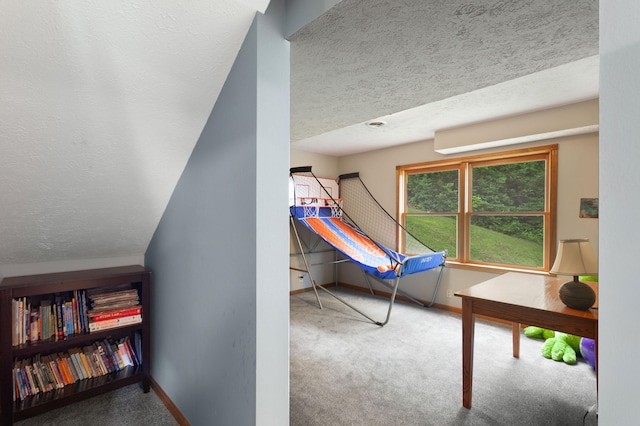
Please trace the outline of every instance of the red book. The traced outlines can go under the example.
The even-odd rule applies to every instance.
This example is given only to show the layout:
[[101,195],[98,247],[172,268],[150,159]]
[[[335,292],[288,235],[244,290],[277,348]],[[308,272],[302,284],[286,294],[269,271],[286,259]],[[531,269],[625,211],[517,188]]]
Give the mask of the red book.
[[115,318],[119,318],[129,316],[141,314],[142,310],[142,306],[133,306],[135,307],[124,308],[110,311],[106,311],[94,314],[90,314],[90,317],[93,322],[101,321]]
[[139,314],[123,317],[107,319],[95,322],[89,322],[89,331],[92,332],[110,329],[111,328],[120,327],[134,324],[138,324],[142,322],[142,316]]

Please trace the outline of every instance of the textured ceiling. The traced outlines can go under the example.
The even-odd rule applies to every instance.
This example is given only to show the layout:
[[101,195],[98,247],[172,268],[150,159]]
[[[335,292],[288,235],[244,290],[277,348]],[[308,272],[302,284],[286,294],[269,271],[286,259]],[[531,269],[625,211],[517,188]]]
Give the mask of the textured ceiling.
[[239,50],[257,10],[266,8],[267,0],[126,1],[92,2],[3,0],[0,16],[0,223],[0,265],[131,256],[144,253]]
[[[0,276],[5,265],[130,256],[143,254],[220,91],[257,10],[263,12],[268,0],[168,0],[133,2],[122,0],[98,3],[3,0],[0,21]],[[520,96],[523,85],[536,94],[552,79],[561,99],[584,95],[586,86],[594,93],[593,75],[597,70],[598,26],[597,1],[421,1],[344,0],[292,37],[292,137],[296,146],[337,155],[420,139],[464,110],[467,119],[482,119],[467,107],[480,104],[488,114],[502,114],[500,105],[529,107],[529,94]],[[378,142],[357,124],[381,116],[390,123],[377,133]],[[532,72],[539,82],[530,85]]]
[[[597,97],[598,92],[598,1],[517,0],[511,1],[479,0],[426,1],[420,0],[344,0],[291,36],[291,138],[294,147],[336,155],[341,155],[429,138],[435,129]],[[368,129],[361,124],[373,118],[391,122],[391,128]],[[374,135],[370,130],[383,130]]]

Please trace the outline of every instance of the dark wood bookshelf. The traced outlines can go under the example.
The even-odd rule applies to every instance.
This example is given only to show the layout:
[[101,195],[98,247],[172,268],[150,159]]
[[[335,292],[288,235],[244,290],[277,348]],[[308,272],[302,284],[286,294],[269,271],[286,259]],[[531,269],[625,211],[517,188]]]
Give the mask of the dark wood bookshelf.
[[[151,351],[151,314],[150,301],[151,273],[142,266],[130,266],[5,278],[0,284],[0,425],[12,425],[14,421],[20,420],[128,385],[140,382],[145,393],[150,391]],[[139,292],[143,315],[142,323],[95,332],[74,335],[60,340],[41,341],[14,346],[12,342],[13,317],[11,304],[13,299],[24,297],[32,297],[100,287],[118,286],[123,284],[132,284]],[[74,384],[26,398],[13,400],[13,368],[15,360],[27,359],[39,354],[45,355],[65,351],[71,348],[82,347],[104,339],[129,337],[133,342],[137,333],[140,333],[143,360],[141,365],[128,367],[117,372],[93,378],[78,381]]]

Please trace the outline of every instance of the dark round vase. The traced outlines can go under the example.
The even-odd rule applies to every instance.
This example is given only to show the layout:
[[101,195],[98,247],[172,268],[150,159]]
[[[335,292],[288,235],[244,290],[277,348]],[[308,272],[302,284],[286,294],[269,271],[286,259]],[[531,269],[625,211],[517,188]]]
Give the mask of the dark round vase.
[[583,310],[589,309],[595,303],[596,297],[594,290],[584,283],[577,281],[571,281],[562,285],[559,291],[559,296],[562,302],[567,306],[574,309]]

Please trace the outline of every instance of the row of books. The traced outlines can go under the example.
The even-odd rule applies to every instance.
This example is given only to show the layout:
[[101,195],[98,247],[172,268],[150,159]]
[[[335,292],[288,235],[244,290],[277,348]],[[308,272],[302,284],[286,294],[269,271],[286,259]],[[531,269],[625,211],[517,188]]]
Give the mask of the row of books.
[[63,388],[83,380],[101,377],[131,367],[141,365],[142,360],[139,353],[134,350],[129,338],[125,337],[116,341],[106,339],[81,348],[72,348],[65,352],[41,356],[37,355],[30,359],[16,360],[13,368],[14,386],[13,400],[22,400],[26,398]]
[[12,337],[13,346],[33,342],[55,340],[60,340],[75,334],[87,333],[88,329],[87,303],[86,292],[82,290],[76,290],[54,295],[33,301],[26,297],[12,300],[12,316],[13,320]]
[[89,324],[89,331],[94,332],[133,324],[142,323],[142,306],[134,306],[134,307],[104,312],[91,318]]
[[25,297],[12,300],[13,327],[12,332],[12,346],[22,345],[28,342],[34,343],[40,341],[61,340],[77,334],[83,334],[142,322],[142,311],[138,291],[130,285],[125,285],[115,290],[111,288],[100,288],[85,290],[77,290],[35,299]]
[[112,310],[125,308],[138,305],[139,303],[139,295],[137,289],[134,288],[129,284],[116,287],[96,288],[88,289],[87,294],[90,301],[90,313],[95,313]]
[[140,304],[139,294],[137,290],[129,285],[125,285],[114,289],[113,287],[106,289],[97,288],[88,290],[88,296],[90,300],[90,308],[88,312],[89,322],[89,331],[93,332],[142,322],[142,308]]

